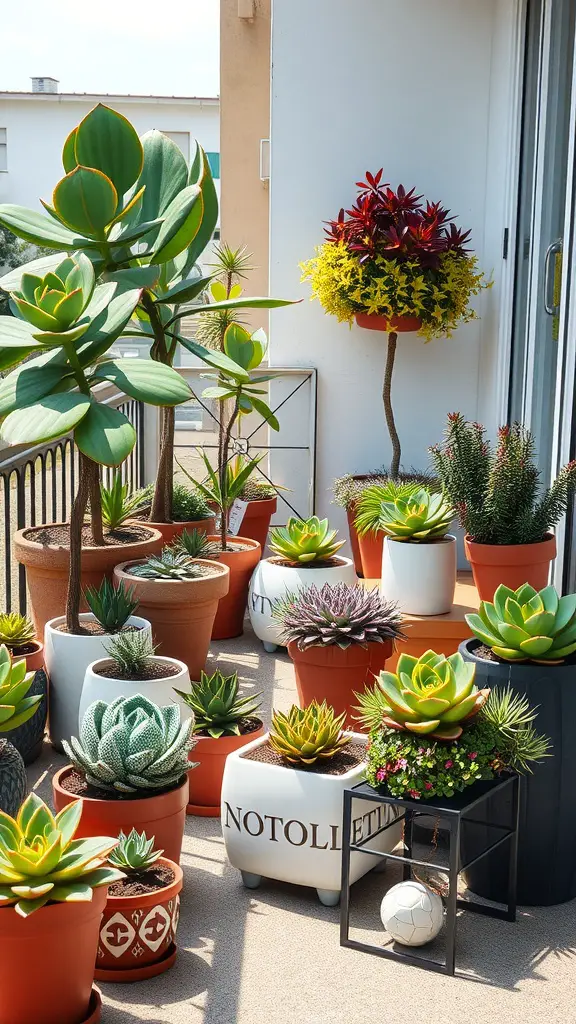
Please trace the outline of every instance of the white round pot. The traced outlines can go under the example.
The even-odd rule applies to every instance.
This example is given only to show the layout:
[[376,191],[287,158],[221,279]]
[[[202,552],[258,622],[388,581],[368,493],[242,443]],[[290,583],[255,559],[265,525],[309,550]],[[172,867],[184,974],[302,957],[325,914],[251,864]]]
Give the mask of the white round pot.
[[111,660],[107,657],[93,662],[87,667],[81,693],[78,716],[78,728],[80,728],[86,710],[94,701],[101,700],[110,703],[118,697],[130,697],[136,694],[142,694],[161,708],[176,703],[180,709],[182,721],[189,719],[193,712],[173,688],[190,691],[190,678],[187,666],[182,662],[169,657],[155,656],[154,661],[161,664],[174,666],[178,669],[178,673],[162,679],[136,681],[113,678],[99,674],[98,668]]
[[[322,903],[335,906],[340,898],[341,879],[343,791],[363,781],[365,761],[341,775],[329,775],[247,759],[244,755],[267,742],[267,734],[227,756],[222,787],[221,820],[227,855],[232,865],[241,871],[244,884],[250,888],[257,888],[263,876],[315,888]],[[393,812],[386,805],[356,799],[353,809],[353,835],[356,842],[377,832],[380,827],[393,820]],[[351,855],[350,880],[354,882],[374,867],[377,858],[354,850]],[[372,848],[387,852],[392,851],[402,837],[399,824],[384,831],[371,842]],[[355,741],[366,743],[366,735],[350,734]]]
[[284,596],[288,592],[296,592],[312,585],[322,587],[325,583],[334,584],[341,582],[353,585],[358,582],[352,559],[336,556],[340,564],[336,565],[305,568],[300,566],[292,567],[279,564],[271,558],[261,560],[255,569],[250,583],[248,605],[251,624],[257,637],[263,641],[266,650],[273,651],[280,642],[280,630],[271,613],[274,601]]
[[384,539],[380,591],[385,599],[397,601],[402,611],[408,614],[426,616],[445,614],[452,609],[456,580],[457,558],[457,545],[455,536],[448,535],[441,540],[429,543],[413,543],[395,540],[389,537]]
[[[70,741],[71,735],[78,735],[78,715],[81,692],[86,669],[89,664],[106,656],[106,647],[112,639],[112,635],[75,635],[60,631],[58,627],[65,623],[65,616],[59,616],[46,623],[44,638],[45,667],[49,678],[49,730],[51,743],[57,750],[62,751],[62,739]],[[131,616],[126,624],[151,633],[151,625],[147,620],[138,616]],[[81,613],[80,623],[96,620],[93,613]]]

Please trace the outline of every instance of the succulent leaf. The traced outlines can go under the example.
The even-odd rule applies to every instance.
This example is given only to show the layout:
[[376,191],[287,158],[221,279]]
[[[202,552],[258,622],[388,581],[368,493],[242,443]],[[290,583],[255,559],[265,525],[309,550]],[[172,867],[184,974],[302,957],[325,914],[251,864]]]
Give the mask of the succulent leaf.
[[314,764],[318,760],[329,760],[351,741],[342,731],[346,715],[335,716],[334,709],[324,701],[320,704],[313,700],[306,708],[301,709],[294,704],[287,714],[278,711],[273,713],[269,737],[270,746],[289,762],[303,767]]
[[316,515],[306,520],[290,517],[285,527],[279,527],[271,531],[270,540],[270,547],[279,556],[295,564],[301,563],[308,564],[312,562],[323,562],[333,558],[338,550],[344,545],[345,541],[336,541],[337,531],[329,529],[328,519],[320,520]]
[[288,593],[274,603],[272,610],[273,619],[280,625],[282,643],[296,642],[302,651],[310,647],[335,645],[343,649],[356,644],[366,646],[370,643],[382,643],[402,638],[402,617],[397,605],[382,598],[378,590],[371,590],[359,585],[352,586],[342,583],[333,585],[326,583],[321,588],[311,585],[294,594]]
[[243,696],[239,694],[239,684],[237,672],[227,677],[218,670],[212,676],[202,671],[200,681],[192,683],[190,692],[175,690],[193,711],[195,720],[194,733],[207,732],[209,736],[216,739],[224,735],[239,735],[239,723],[242,719],[255,717],[260,705],[260,693]]
[[569,595],[559,598],[554,588],[549,586],[538,592],[526,583],[514,592],[503,586],[499,587],[495,593],[493,602],[482,602],[478,614],[467,615],[466,620],[473,634],[491,649],[496,656],[508,661],[532,660],[546,662],[562,661],[576,651],[576,595]]

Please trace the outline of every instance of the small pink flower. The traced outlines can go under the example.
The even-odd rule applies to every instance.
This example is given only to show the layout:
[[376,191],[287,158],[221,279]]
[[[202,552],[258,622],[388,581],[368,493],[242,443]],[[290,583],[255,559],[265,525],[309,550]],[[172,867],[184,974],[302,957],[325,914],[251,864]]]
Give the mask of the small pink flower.
[[418,748],[418,753],[419,755],[423,755],[424,753],[425,752],[423,747],[419,747],[421,748]]
[[407,766],[407,760],[404,758],[400,758],[396,763],[396,770],[404,770]]
[[425,785],[426,790],[430,790],[433,788],[432,783],[428,782],[426,782]]
[[415,789],[411,789],[410,791],[409,789],[409,795],[414,799],[418,799],[421,797],[421,793]]
[[447,760],[445,763],[445,767],[446,769],[450,769],[453,765],[453,761],[451,760]]
[[468,756],[470,760],[475,760],[477,757],[478,756],[477,752],[472,752],[468,754]]
[[376,777],[377,781],[382,782],[386,780],[387,776],[385,769],[381,768],[377,773]]

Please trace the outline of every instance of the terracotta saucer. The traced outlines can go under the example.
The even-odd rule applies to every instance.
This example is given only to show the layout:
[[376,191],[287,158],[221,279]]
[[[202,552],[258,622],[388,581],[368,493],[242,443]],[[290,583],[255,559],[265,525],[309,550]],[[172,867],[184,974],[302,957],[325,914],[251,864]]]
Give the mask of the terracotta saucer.
[[[172,943],[160,960],[140,968],[134,968],[113,970],[95,969],[95,979],[100,982],[121,983],[130,983],[148,979],[161,974],[170,969],[174,964],[177,954],[177,944]],[[98,1022],[100,1017],[88,1018],[87,1024],[92,1024],[92,1020]]]

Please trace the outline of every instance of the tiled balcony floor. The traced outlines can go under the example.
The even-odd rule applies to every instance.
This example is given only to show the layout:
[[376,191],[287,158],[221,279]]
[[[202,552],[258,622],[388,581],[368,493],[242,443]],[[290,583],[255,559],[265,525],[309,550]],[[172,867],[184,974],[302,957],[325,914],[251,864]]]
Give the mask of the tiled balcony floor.
[[[555,908],[522,910],[516,925],[464,914],[459,917],[459,977],[451,979],[341,948],[338,943],[338,910],[321,907],[313,891],[269,881],[252,893],[242,887],[239,876],[226,862],[219,820],[188,817],[182,860],[185,878],[178,938],[179,956],[173,969],[159,978],[133,985],[103,985],[103,1024],[389,1024],[557,1024],[574,1021],[576,1001],[576,902]],[[265,691],[265,718],[271,705],[287,709],[295,694],[292,666],[285,652],[267,656],[247,625],[245,637],[213,646],[222,669],[238,670],[244,685]],[[379,904],[387,885],[399,879],[390,867],[385,876],[373,872],[354,886],[353,898],[362,932],[379,942],[383,934],[378,915]],[[47,744],[43,758],[30,768],[31,781],[46,798],[49,794],[49,775],[64,762]]]

